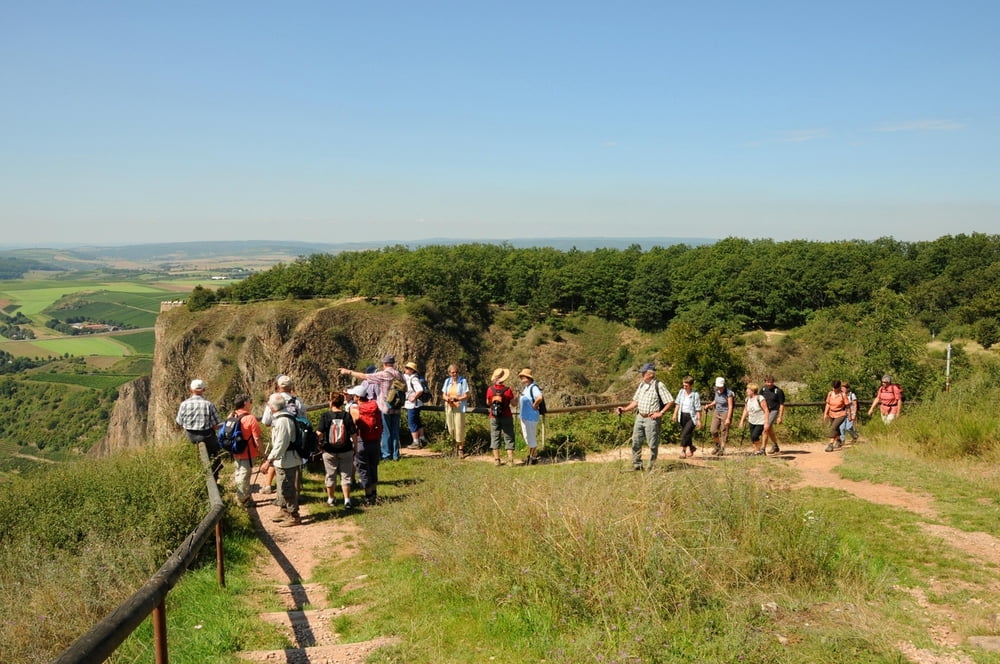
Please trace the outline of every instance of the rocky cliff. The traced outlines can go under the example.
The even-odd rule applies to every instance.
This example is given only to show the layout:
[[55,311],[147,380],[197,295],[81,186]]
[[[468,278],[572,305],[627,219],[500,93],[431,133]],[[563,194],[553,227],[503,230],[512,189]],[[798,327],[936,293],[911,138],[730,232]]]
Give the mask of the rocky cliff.
[[[112,413],[108,434],[94,452],[100,454],[148,443],[182,439],[183,435],[173,422],[178,404],[188,396],[187,387],[192,378],[203,378],[208,384],[207,394],[225,417],[237,393],[250,393],[259,414],[276,375],[284,372],[295,379],[297,392],[308,404],[325,404],[329,391],[346,387],[352,382],[336,373],[339,366],[361,369],[391,352],[399,362],[416,361],[435,395],[440,392],[448,363],[457,362],[464,367],[478,394],[484,390],[494,367],[505,366],[513,370],[530,365],[546,391],[550,407],[620,400],[629,396],[635,384],[629,372],[608,381],[608,356],[587,360],[587,341],[573,338],[543,341],[534,332],[516,340],[499,325],[483,332],[478,341],[483,349],[473,358],[459,340],[435,327],[427,317],[410,315],[403,303],[385,302],[311,300],[216,306],[194,314],[183,307],[160,312],[155,329],[156,339],[152,376],[124,385]],[[610,349],[622,344],[628,331],[600,331]]]

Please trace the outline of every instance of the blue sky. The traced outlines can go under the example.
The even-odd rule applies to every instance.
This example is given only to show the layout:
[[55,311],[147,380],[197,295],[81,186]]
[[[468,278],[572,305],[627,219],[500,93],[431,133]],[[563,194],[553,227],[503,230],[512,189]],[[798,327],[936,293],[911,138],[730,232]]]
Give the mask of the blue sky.
[[994,1],[688,2],[113,2],[11,1],[0,4],[0,220],[8,243],[131,243],[230,238],[408,242],[434,237],[491,238],[627,236],[870,239],[886,236],[912,241],[959,233],[1000,231],[1000,3]]

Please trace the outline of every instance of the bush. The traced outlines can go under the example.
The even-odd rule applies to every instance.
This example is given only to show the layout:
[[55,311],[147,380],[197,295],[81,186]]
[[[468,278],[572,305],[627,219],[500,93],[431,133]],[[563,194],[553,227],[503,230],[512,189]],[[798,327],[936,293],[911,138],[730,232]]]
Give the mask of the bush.
[[0,596],[18,600],[0,603],[0,661],[11,663],[50,660],[144,583],[201,519],[206,505],[205,474],[191,445],[173,445],[102,460],[68,464],[29,478],[16,478],[5,487],[5,500],[0,502]]

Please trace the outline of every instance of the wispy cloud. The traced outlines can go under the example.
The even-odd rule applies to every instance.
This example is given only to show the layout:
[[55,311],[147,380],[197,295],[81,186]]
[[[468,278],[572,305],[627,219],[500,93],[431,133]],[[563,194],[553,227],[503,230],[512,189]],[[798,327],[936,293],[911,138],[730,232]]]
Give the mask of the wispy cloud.
[[940,119],[922,119],[882,125],[876,128],[875,131],[884,132],[919,131],[954,131],[964,129],[965,125],[956,121]]
[[751,142],[747,145],[754,146],[760,146],[777,143],[802,143],[816,140],[825,139],[830,137],[830,130],[823,128],[810,129],[788,130],[779,132],[771,138]]

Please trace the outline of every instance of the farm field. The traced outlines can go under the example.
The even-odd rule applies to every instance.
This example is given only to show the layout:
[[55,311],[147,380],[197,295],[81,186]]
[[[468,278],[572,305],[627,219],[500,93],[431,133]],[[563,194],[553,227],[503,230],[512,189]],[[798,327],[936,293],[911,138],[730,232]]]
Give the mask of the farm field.
[[37,357],[60,356],[67,354],[77,356],[85,356],[96,355],[118,357],[133,354],[133,346],[117,341],[115,337],[104,335],[100,336],[88,335],[73,337],[64,337],[49,339],[38,339],[30,341],[10,341],[0,342],[0,349],[7,352],[16,357]]
[[83,291],[109,291],[121,293],[131,293],[164,294],[163,299],[174,299],[176,296],[165,289],[146,285],[126,282],[64,281],[34,280],[16,280],[0,284],[0,300],[8,300],[14,305],[18,305],[18,311],[29,317],[42,313],[45,309],[65,295],[70,295]]

